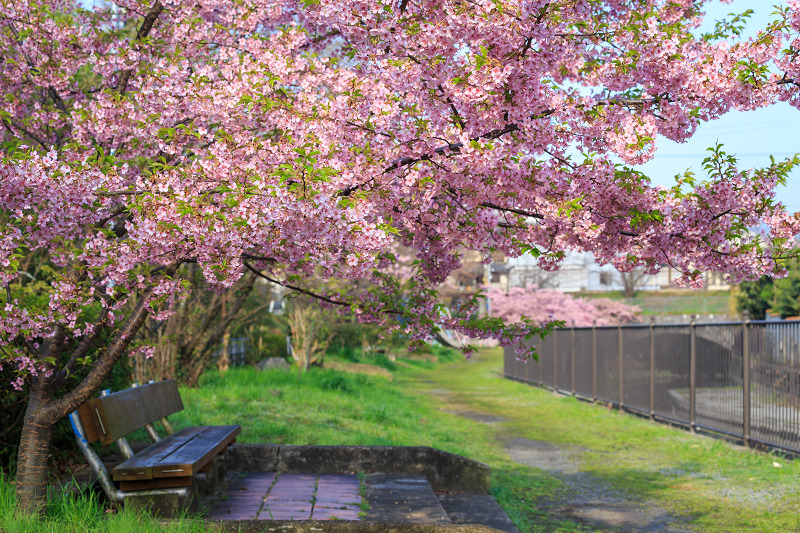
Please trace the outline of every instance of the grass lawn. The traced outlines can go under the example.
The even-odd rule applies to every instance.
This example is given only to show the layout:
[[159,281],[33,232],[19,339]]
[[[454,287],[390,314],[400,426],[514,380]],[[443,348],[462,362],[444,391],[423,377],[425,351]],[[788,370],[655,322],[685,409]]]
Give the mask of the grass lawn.
[[628,304],[635,305],[641,308],[643,315],[658,315],[709,314],[722,315],[735,313],[731,306],[730,291],[706,291],[698,293],[691,291],[678,292],[674,291],[649,291],[639,290],[634,298],[627,298],[619,291],[612,291],[601,293],[593,293],[579,296],[591,298],[609,298],[623,301]]
[[[502,354],[499,349],[482,351],[471,362],[450,354],[441,364],[400,358],[395,366],[387,362],[395,377],[392,382],[380,376],[355,375],[327,369],[312,369],[300,378],[294,371],[233,368],[223,376],[213,371],[203,376],[200,388],[181,391],[187,410],[170,418],[177,425],[242,423],[243,429],[239,442],[269,442],[295,444],[429,445],[482,461],[492,467],[494,495],[523,532],[593,531],[559,512],[558,501],[569,496],[570,488],[549,472],[512,462],[505,450],[506,441],[514,437],[549,442],[566,449],[579,450],[579,469],[635,501],[652,502],[692,521],[688,525],[697,531],[785,532],[800,529],[800,463],[772,455],[745,450],[714,439],[692,434],[501,378]],[[11,515],[11,492],[9,483],[0,481],[0,531],[72,531],[78,522],[84,531],[160,531],[158,523],[124,512],[105,518],[101,507],[55,501],[46,526],[16,525]],[[487,425],[459,415],[458,411],[491,416],[501,421]],[[190,531],[201,527],[189,521],[173,530]],[[82,513],[89,517],[84,521],[73,516]]]
[[13,480],[6,479],[0,473],[0,533],[74,533],[79,532],[90,533],[160,533],[164,532],[185,533],[197,533],[212,531],[205,523],[190,519],[179,520],[170,525],[164,525],[150,517],[123,510],[119,512],[107,508],[90,494],[77,498],[65,495],[50,495],[44,519],[40,520],[28,516],[20,517],[14,511],[14,503],[15,497]]
[[[690,526],[698,531],[720,531],[784,532],[800,530],[800,462],[786,459],[777,455],[751,451],[723,441],[654,423],[636,416],[622,413],[501,378],[502,356],[499,350],[481,353],[476,363],[447,367],[422,379],[410,376],[406,383],[418,391],[445,390],[452,391],[443,398],[447,410],[465,409],[504,418],[505,422],[494,429],[498,443],[511,436],[549,442],[564,448],[580,450],[580,469],[621,490],[632,500],[653,501],[675,514],[691,518]],[[526,507],[514,501],[513,511],[521,514],[536,513],[535,506]],[[500,478],[497,489],[506,490]],[[539,480],[541,473],[536,473],[532,479]],[[519,485],[507,489],[519,491]]]

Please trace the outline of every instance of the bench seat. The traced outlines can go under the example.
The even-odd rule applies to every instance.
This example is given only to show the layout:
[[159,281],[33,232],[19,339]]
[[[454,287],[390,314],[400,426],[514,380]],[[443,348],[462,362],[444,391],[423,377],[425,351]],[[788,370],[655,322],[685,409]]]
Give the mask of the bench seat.
[[113,480],[120,482],[131,482],[154,481],[154,483],[125,483],[129,491],[136,487],[140,489],[172,486],[181,486],[177,480],[170,482],[165,480],[171,478],[184,478],[187,485],[191,483],[191,477],[206,468],[214,457],[223,452],[228,445],[234,442],[241,431],[240,425],[228,425],[224,426],[202,426],[186,428],[164,439],[149,446],[113,469]]

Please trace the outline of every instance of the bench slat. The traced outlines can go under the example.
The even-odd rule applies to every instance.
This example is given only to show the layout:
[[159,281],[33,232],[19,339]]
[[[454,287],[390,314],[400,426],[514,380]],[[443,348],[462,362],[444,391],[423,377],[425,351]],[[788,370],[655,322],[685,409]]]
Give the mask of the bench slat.
[[213,457],[235,440],[241,429],[237,424],[228,426],[202,426],[187,428],[154,444],[117,466],[113,471],[114,481],[130,481],[160,478],[191,476],[209,463]]
[[174,477],[188,475],[193,475],[208,464],[212,459],[231,443],[232,443],[242,430],[239,425],[231,425],[227,426],[211,426],[164,459],[163,463],[153,467],[153,478]]
[[192,477],[188,476],[187,477],[173,478],[163,478],[146,480],[132,481],[120,481],[119,486],[120,490],[128,492],[129,491],[133,491],[159,489],[169,488],[190,487],[192,484]]
[[127,389],[87,401],[78,411],[85,429],[88,442],[99,440],[107,445],[146,425],[184,409],[175,380],[166,380]]
[[121,463],[113,469],[113,477],[114,481],[129,480],[138,480],[153,479],[152,466],[162,461],[172,453],[191,440],[204,430],[206,426],[199,426],[186,428],[160,441],[149,446],[132,457]]

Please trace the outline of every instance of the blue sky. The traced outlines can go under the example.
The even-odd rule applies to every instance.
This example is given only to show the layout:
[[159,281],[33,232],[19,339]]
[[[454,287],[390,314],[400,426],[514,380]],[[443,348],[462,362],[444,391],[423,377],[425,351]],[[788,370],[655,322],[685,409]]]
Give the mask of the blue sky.
[[[687,143],[679,144],[660,137],[657,141],[657,153],[654,159],[638,168],[651,177],[654,184],[673,186],[675,174],[691,169],[699,177],[704,177],[700,164],[707,154],[706,149],[718,142],[724,145],[726,151],[737,155],[741,168],[760,167],[768,165],[770,153],[778,160],[800,152],[800,110],[783,103],[771,107],[751,112],[732,112],[715,121],[701,124],[697,132]],[[737,0],[728,5],[713,1],[706,6],[706,21],[701,31],[713,26],[713,21],[724,17],[731,12],[740,13],[748,9],[756,11],[747,24],[746,33],[753,34],[760,28],[765,27],[775,9],[774,5],[786,3],[778,0]],[[783,202],[791,213],[800,211],[800,169],[795,169],[789,179],[786,187],[781,187],[777,194],[777,199]]]

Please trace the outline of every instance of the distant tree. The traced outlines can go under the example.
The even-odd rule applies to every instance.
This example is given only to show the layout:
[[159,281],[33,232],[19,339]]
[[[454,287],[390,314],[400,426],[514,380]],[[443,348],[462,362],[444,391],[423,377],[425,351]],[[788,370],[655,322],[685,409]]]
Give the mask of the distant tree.
[[644,278],[647,274],[644,268],[635,268],[627,272],[620,271],[618,275],[622,286],[625,298],[633,298],[642,286]]
[[507,291],[489,290],[490,310],[491,315],[507,321],[518,321],[524,316],[535,322],[546,322],[554,320],[563,320],[567,326],[590,326],[594,324],[602,326],[633,322],[641,311],[639,307],[625,304],[621,302],[605,298],[592,299],[578,298],[553,289],[523,288],[515,287]]
[[767,310],[771,310],[782,318],[792,317],[800,315],[800,261],[793,259],[785,265],[789,274],[784,278],[775,280],[767,275],[751,282],[743,282],[738,285],[735,297],[735,304],[738,312],[748,311],[751,318],[757,320],[765,319]]
[[313,364],[321,365],[333,336],[330,326],[332,320],[329,312],[319,306],[318,302],[313,301],[308,298],[301,297],[294,299],[288,317],[289,324],[292,336],[292,345],[291,354],[297,364],[300,371],[306,371]]
[[772,310],[783,318],[792,317],[800,315],[800,261],[794,260],[789,263],[788,268],[789,272],[787,277],[773,281],[773,287]]
[[750,318],[756,320],[762,320],[766,318],[766,311],[772,308],[774,297],[774,284],[773,279],[767,276],[764,276],[752,282],[743,282],[738,285],[734,298],[737,312],[741,313],[748,310]]
[[183,266],[182,276],[191,283],[191,291],[173,307],[174,312],[165,320],[159,322],[148,316],[140,332],[140,339],[153,346],[153,350],[148,353],[139,353],[135,356],[134,381],[145,382],[149,380],[176,379],[185,385],[195,386],[200,376],[212,363],[214,355],[234,325],[251,315],[265,310],[269,303],[260,302],[254,306],[244,306],[255,285],[256,277],[248,272],[230,289],[223,291],[210,291],[197,263]]

